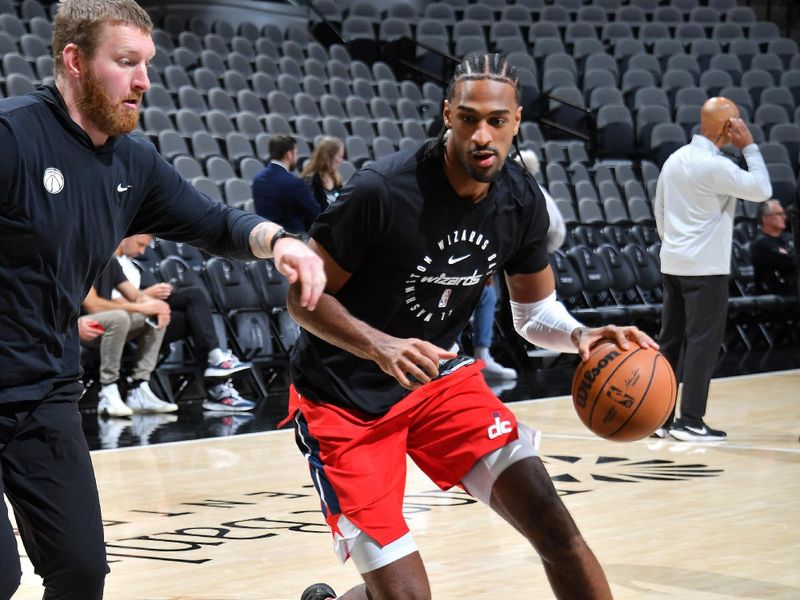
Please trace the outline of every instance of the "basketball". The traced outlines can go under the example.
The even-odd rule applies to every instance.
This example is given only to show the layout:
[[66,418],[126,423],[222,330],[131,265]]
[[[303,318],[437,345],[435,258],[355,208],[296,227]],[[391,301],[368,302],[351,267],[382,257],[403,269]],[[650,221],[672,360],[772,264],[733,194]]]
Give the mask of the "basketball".
[[589,358],[578,366],[572,381],[572,396],[574,407],[584,425],[597,435],[608,440],[623,442],[639,440],[648,436],[664,424],[675,404],[677,389],[676,381],[672,368],[661,353],[651,348],[644,348],[632,343],[628,350],[623,350],[611,343],[604,343],[594,349]]

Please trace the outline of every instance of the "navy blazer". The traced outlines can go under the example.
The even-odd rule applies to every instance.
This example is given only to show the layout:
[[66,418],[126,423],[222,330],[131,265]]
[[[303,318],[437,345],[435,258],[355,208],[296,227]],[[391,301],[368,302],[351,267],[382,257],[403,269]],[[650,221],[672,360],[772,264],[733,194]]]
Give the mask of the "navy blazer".
[[295,233],[306,233],[322,209],[313,197],[310,189],[304,181],[286,170],[282,165],[270,162],[255,177],[252,186],[254,209],[257,214],[283,227],[288,231]]

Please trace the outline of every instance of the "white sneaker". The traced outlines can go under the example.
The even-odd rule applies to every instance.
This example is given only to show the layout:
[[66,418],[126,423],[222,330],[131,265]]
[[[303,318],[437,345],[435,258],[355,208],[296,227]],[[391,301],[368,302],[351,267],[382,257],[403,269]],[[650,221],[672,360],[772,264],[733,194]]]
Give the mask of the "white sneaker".
[[170,414],[145,414],[143,415],[134,415],[131,419],[130,423],[131,429],[131,433],[139,438],[140,445],[148,445],[149,443],[151,434],[157,429],[164,425],[178,421],[178,416]]
[[132,424],[128,419],[115,419],[117,418],[106,419],[98,416],[98,435],[101,449],[113,449],[119,447],[119,440],[124,430]]
[[203,409],[208,411],[223,412],[240,412],[252,410],[256,406],[254,402],[241,397],[239,393],[233,385],[230,379],[223,383],[216,385],[207,390],[207,397],[203,404]]
[[98,395],[98,407],[97,405],[98,414],[105,414],[111,417],[124,417],[132,415],[133,411],[122,401],[117,384],[113,384],[103,385]]
[[204,372],[204,377],[227,377],[234,373],[251,368],[251,363],[243,362],[233,355],[230,350],[224,351],[218,348],[211,351],[208,358],[208,365]]
[[517,373],[514,369],[503,366],[497,363],[486,348],[476,348],[475,358],[482,360],[485,364],[483,371],[483,373],[486,379],[503,379],[508,380],[517,378]]
[[126,404],[135,412],[140,413],[165,413],[174,412],[178,410],[177,404],[167,402],[161,399],[154,394],[146,381],[141,383],[138,387],[129,390],[126,400]]

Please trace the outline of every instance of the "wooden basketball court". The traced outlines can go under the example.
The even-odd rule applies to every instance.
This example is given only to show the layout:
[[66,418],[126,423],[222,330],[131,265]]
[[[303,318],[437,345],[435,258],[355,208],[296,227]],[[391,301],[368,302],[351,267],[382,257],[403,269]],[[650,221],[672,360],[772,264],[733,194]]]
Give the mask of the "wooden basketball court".
[[[800,599],[800,370],[712,381],[708,422],[728,431],[729,441],[713,444],[685,443],[650,439],[622,445],[595,438],[579,422],[567,397],[511,404],[522,421],[545,432],[541,451],[558,490],[604,566],[617,599],[731,600]],[[338,565],[304,462],[289,430],[93,453],[101,494],[111,571],[105,590],[109,600],[296,600],[309,583],[325,580],[341,593],[361,580],[352,565]],[[405,513],[428,568],[434,599],[553,598],[538,559],[526,542],[488,509],[459,490],[440,492],[410,463]],[[28,565],[16,600],[42,598],[39,582]]]

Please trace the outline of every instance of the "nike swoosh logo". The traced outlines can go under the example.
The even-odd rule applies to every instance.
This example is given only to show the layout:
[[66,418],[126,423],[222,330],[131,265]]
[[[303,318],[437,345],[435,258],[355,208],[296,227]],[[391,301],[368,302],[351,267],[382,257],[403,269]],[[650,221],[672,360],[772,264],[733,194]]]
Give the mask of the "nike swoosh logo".
[[704,435],[707,433],[707,429],[705,427],[699,428],[694,427],[690,426],[685,426],[687,430],[688,430],[699,435]]
[[117,188],[117,192],[124,192],[131,188],[133,186],[129,185],[123,188],[122,184],[118,184]]
[[455,257],[451,256],[448,260],[448,264],[452,265],[462,261],[466,259],[471,255],[469,254],[459,257]]

